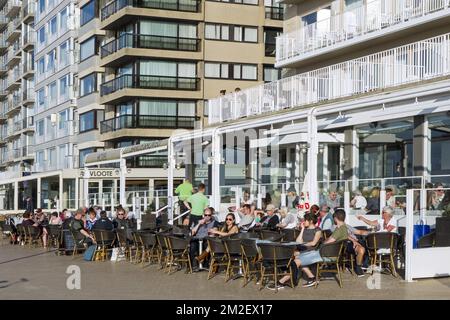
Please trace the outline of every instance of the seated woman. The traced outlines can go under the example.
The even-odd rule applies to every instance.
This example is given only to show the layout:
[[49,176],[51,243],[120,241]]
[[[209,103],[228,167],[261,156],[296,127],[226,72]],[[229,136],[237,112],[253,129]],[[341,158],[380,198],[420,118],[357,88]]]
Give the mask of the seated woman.
[[[212,228],[211,228],[207,230],[210,235],[227,236],[238,233],[239,231],[237,224],[235,222],[235,217],[233,213],[229,213],[226,217],[224,226],[220,229],[222,230],[217,230],[213,225]],[[209,256],[210,249],[208,246],[206,249],[200,256],[196,257],[197,261],[201,262]]]
[[[306,250],[301,252],[295,251],[295,257],[294,264],[291,266],[297,269],[301,266],[301,261],[306,261],[310,251],[314,250],[319,243],[321,239],[322,235],[320,228],[316,227],[317,220],[317,216],[312,213],[307,213],[304,217],[304,221],[301,226],[301,231],[299,235],[296,240],[296,242],[304,246]],[[278,287],[284,287],[290,281],[290,276],[286,276],[279,280]],[[301,268],[305,272],[309,279],[315,278],[314,274],[311,272],[309,268]],[[297,271],[294,272],[296,275]]]
[[51,217],[49,221],[49,225],[61,225],[62,223],[62,221],[58,214],[58,212],[54,211],[56,212],[52,212]]

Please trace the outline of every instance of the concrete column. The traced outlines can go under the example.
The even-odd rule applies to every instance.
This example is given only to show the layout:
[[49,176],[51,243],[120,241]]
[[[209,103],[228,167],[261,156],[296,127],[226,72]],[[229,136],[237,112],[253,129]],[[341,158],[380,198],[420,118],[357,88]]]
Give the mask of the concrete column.
[[84,206],[88,207],[89,205],[89,180],[90,174],[88,169],[87,171],[86,169],[85,174],[83,181],[83,186],[84,202]]
[[300,145],[298,142],[295,146],[295,155],[294,168],[294,172],[295,180],[299,182],[295,184],[296,191],[298,195],[299,194],[301,190],[300,184],[301,162],[301,150]]
[[124,208],[126,205],[126,171],[127,173],[126,159],[120,159],[120,192],[119,190],[120,198],[120,203]]
[[290,187],[290,183],[292,178],[292,169],[291,152],[291,148],[288,147],[286,150],[286,189],[287,191]]
[[37,208],[41,208],[42,207],[41,200],[41,178],[39,178],[41,177],[37,178],[37,199],[36,197]]
[[168,197],[167,201],[168,205],[168,219],[169,221],[173,221],[174,213],[173,194],[174,188],[174,180],[173,182],[174,174],[175,164],[174,145],[171,138],[170,140],[169,138],[168,147],[168,169],[167,167],[168,172],[167,193]]
[[103,197],[103,179],[100,179],[99,181],[98,190],[99,190],[98,194],[97,201],[96,205],[100,205],[104,202],[102,201]]
[[14,184],[14,210],[17,211],[18,211],[19,192],[18,187],[19,182],[17,181],[15,181]]
[[413,175],[418,176],[422,176],[426,177],[430,175],[431,171],[430,160],[430,136],[428,126],[428,122],[425,116],[414,116],[413,142]]
[[317,174],[317,167],[318,163],[317,159],[318,151],[317,123],[317,121],[315,114],[315,109],[312,109],[308,116],[308,143],[309,141],[307,157],[308,179],[308,186],[309,198],[310,204],[318,203],[318,197]]
[[[79,197],[80,191],[79,182],[79,178],[77,178],[79,177],[75,178],[75,209],[79,207]],[[70,204],[69,202],[69,206],[70,208]]]
[[59,203],[57,205],[58,210],[60,213],[63,209],[63,195],[64,197],[63,190],[63,177],[61,172],[59,175],[59,197],[58,195]]

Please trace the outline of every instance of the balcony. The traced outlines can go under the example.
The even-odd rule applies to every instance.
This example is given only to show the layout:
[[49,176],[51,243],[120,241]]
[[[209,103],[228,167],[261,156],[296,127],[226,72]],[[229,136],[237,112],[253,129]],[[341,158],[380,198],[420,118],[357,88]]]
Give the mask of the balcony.
[[177,128],[194,129],[195,123],[200,118],[196,117],[170,116],[164,116],[142,115],[138,116],[134,115],[123,115],[115,118],[102,121],[100,128],[100,133],[103,134],[120,130],[125,129],[153,128],[160,129],[173,129]]
[[8,105],[7,114],[8,115],[17,110],[20,111],[21,106],[21,102],[18,96],[14,96],[13,99],[8,101]]
[[55,158],[50,161],[48,160],[43,162],[37,163],[37,162],[33,164],[32,169],[33,172],[43,172],[59,170],[77,168],[77,162],[73,156],[67,156],[63,158],[65,159],[58,159],[58,161],[57,162]]
[[421,26],[421,30],[432,29],[448,25],[450,14],[449,1],[445,0],[369,0],[366,5],[342,12],[311,24],[307,25],[300,29],[284,34],[277,38],[276,59],[276,67],[299,67],[318,62],[318,60],[348,53],[373,45],[397,38],[410,36],[412,27]]
[[[17,27],[14,23],[14,21],[10,21],[12,22],[9,22],[6,33],[6,40],[11,43],[12,43],[17,39],[20,37],[21,31],[21,30],[17,28]],[[19,19],[15,19],[19,21],[21,20]]]
[[18,162],[27,159],[32,159],[35,157],[31,154],[31,150],[30,146],[23,146],[25,147],[21,147],[11,150],[9,150],[6,154],[6,162]]
[[413,43],[356,59],[344,62],[261,85],[217,98],[208,101],[209,115],[208,119],[210,124],[273,112],[296,107],[304,108],[312,104],[335,99],[376,92],[423,81],[437,79],[450,74],[450,33],[444,35]]
[[29,90],[25,89],[22,94],[22,104],[26,106],[31,105],[33,105],[35,101],[35,93],[33,89],[34,88],[30,88]]
[[35,5],[33,1],[27,1],[24,5],[22,11],[23,22],[26,23],[28,23],[34,20],[35,12]]
[[5,5],[6,9],[5,11],[7,16],[9,17],[13,17],[17,15],[20,11],[22,5],[22,1],[18,0],[8,0],[7,4]]
[[34,62],[35,61],[26,59],[27,60],[23,61],[22,75],[23,78],[27,79],[33,76],[34,74]]
[[109,42],[101,47],[101,58],[104,58],[124,48],[158,49],[165,50],[190,51],[194,52],[199,51],[200,39],[192,38],[170,37],[164,36],[146,35],[126,33],[120,36],[119,38]]
[[2,35],[0,38],[0,55],[2,55],[6,52],[8,48],[8,44],[6,40]]
[[154,9],[171,10],[187,12],[199,12],[201,3],[200,0],[116,0],[104,6],[101,10],[101,19],[102,21],[106,19],[126,7],[145,8]]
[[191,91],[198,90],[199,86],[199,78],[177,77],[154,76],[142,75],[123,75],[101,85],[100,94],[104,96],[126,88],[143,89],[153,89],[176,90],[187,90]]
[[0,13],[0,31],[1,31],[6,27],[8,23],[8,19],[5,15],[3,11],[1,12]]
[[36,40],[36,34],[34,30],[29,30],[23,34],[23,50],[26,51],[32,49],[35,44]]
[[265,9],[265,17],[266,19],[277,20],[284,20],[284,8],[282,7],[272,7],[266,6]]

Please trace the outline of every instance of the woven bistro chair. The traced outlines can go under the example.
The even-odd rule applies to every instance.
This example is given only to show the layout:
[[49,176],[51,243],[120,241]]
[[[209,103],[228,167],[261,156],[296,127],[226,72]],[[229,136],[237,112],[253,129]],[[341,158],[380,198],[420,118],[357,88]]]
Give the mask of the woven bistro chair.
[[46,228],[48,235],[48,250],[50,250],[50,248],[54,248],[58,251],[55,253],[60,254],[62,247],[62,227],[59,225],[48,225],[44,228]]
[[134,254],[134,258],[131,262],[135,264],[141,263],[141,259],[143,255],[144,249],[144,244],[141,236],[141,232],[137,231],[133,231],[132,234],[134,246],[135,253]]
[[116,233],[110,230],[104,230],[94,229],[93,231],[96,242],[97,243],[96,254],[100,253],[102,261],[105,261],[108,255],[108,252],[112,252],[116,239]]
[[119,252],[125,255],[126,262],[127,261],[132,262],[132,247],[129,242],[127,238],[127,231],[124,229],[116,229],[117,244],[119,248]]
[[265,287],[265,281],[267,278],[273,280],[275,284],[276,288],[275,292],[278,292],[277,281],[278,283],[279,278],[288,275],[290,276],[291,287],[294,288],[294,284],[293,273],[291,263],[293,261],[295,248],[294,246],[290,246],[274,243],[258,243],[257,245],[260,251],[261,257],[261,270],[260,291]]
[[165,270],[168,266],[169,248],[167,242],[167,237],[168,233],[162,232],[158,233],[156,233],[157,242],[158,258],[158,263],[160,267],[160,269],[164,269]]
[[211,260],[207,280],[211,279],[215,273],[214,271],[218,271],[221,266],[228,268],[228,261],[224,244],[222,239],[217,237],[207,237],[208,246],[210,250],[210,254]]
[[227,258],[227,263],[228,261],[226,272],[225,282],[228,282],[232,277],[236,275],[235,270],[241,270],[243,265],[242,260],[241,239],[236,239],[224,238],[223,241]]
[[242,266],[243,272],[243,276],[244,280],[243,287],[245,287],[254,277],[255,284],[260,277],[261,266],[260,265],[260,256],[256,244],[256,240],[250,239],[241,239],[241,248],[243,267]]
[[158,257],[157,242],[156,234],[152,232],[141,232],[141,238],[143,243],[144,251],[143,249],[142,262],[142,266],[143,268],[148,260],[149,264],[151,264],[155,259],[156,263],[158,261]]
[[373,266],[376,266],[377,262],[382,266],[383,263],[385,263],[389,266],[390,272],[394,277],[397,277],[396,267],[395,266],[394,259],[397,250],[398,234],[393,232],[376,232],[368,235],[366,239],[369,256],[371,260],[372,270],[372,275],[374,270]]
[[[335,242],[324,244],[320,247],[319,251],[321,256],[323,260],[322,262],[318,262],[317,266],[316,275],[316,283],[315,287],[317,287],[320,277],[322,273],[337,273],[337,280],[339,285],[342,289],[342,280],[340,267],[344,245],[344,241]],[[326,265],[329,268],[323,269]],[[335,266],[335,269],[330,268]]]
[[172,268],[175,264],[179,264],[181,270],[183,262],[186,264],[186,273],[192,273],[192,268],[190,256],[190,237],[183,238],[175,236],[168,235],[166,238],[168,247],[168,274],[172,274]]

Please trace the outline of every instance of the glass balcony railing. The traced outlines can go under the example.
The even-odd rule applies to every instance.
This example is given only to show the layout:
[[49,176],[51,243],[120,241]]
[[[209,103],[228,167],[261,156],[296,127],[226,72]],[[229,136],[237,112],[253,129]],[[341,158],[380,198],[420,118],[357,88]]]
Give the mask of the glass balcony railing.
[[426,17],[439,11],[450,10],[450,2],[447,0],[368,0],[365,5],[350,9],[306,25],[292,32],[281,35],[277,39],[276,59],[277,63],[307,54],[312,54],[317,51],[326,48],[331,48],[335,45],[353,39],[378,31],[383,30],[383,35],[395,26],[407,22],[418,21],[418,23],[426,21]]
[[155,9],[172,10],[190,12],[199,12],[200,8],[200,0],[116,0],[111,2],[105,6],[101,9],[101,20],[104,20],[126,7],[149,8]]
[[117,131],[123,129],[152,128],[178,128],[193,129],[196,121],[200,118],[197,117],[189,116],[167,116],[145,115],[135,116],[137,115],[123,115],[111,119],[105,120],[101,122],[100,133],[102,134]]
[[450,74],[450,64],[446,57],[450,57],[450,33],[424,40],[337,64],[303,73],[276,81],[219,97],[208,101],[208,119],[210,124],[252,116],[300,106],[304,107],[309,104],[371,92],[417,82],[439,78]]
[[157,49],[169,50],[190,51],[198,51],[200,42],[200,39],[192,38],[170,37],[166,36],[148,35],[126,33],[120,36],[119,38],[109,42],[101,47],[101,57],[103,58],[124,48],[134,48]]
[[198,89],[199,85],[199,78],[181,77],[158,76],[144,75],[123,75],[101,85],[100,94],[104,96],[125,88],[146,89],[157,89],[180,90],[189,90],[193,91]]

